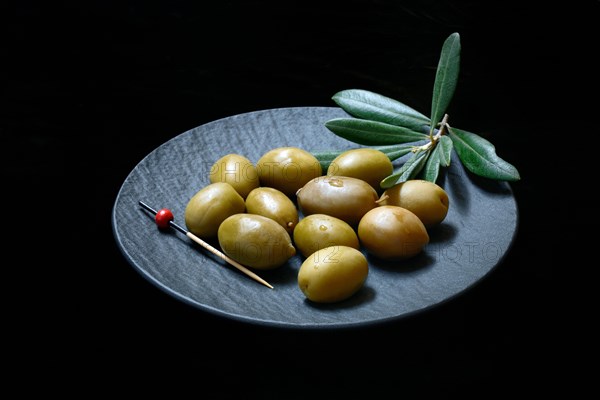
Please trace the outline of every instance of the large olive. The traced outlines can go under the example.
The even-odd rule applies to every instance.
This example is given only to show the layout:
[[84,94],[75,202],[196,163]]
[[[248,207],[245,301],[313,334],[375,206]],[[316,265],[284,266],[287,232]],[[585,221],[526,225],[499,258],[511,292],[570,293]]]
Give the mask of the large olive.
[[297,199],[299,207],[305,216],[319,213],[333,216],[342,220],[355,227],[366,212],[377,206],[378,195],[374,188],[366,182],[357,178],[341,176],[323,176],[314,179],[305,184],[297,193]]
[[201,189],[192,196],[188,202],[184,213],[185,223],[189,231],[199,237],[205,239],[216,237],[219,226],[226,218],[234,214],[244,212],[245,210],[245,204],[244,200],[234,188],[229,183],[217,182],[208,185]]
[[259,179],[257,170],[254,164],[247,158],[239,154],[231,153],[222,157],[212,165],[209,175],[209,179],[211,183],[224,182],[231,184],[238,193],[245,199],[250,191],[259,186]]
[[218,242],[223,252],[236,261],[246,266],[262,270],[274,269],[283,265],[290,258],[296,254],[296,250],[287,231],[280,225],[272,219],[260,215],[245,213],[241,213],[230,216],[222,222],[218,229]]
[[304,184],[314,178],[322,175],[322,168],[317,158],[313,155],[305,150],[295,147],[279,147],[266,152],[258,161],[256,165],[259,175],[260,185],[275,188],[279,190],[288,196],[293,197],[297,190],[301,188]]
[[298,285],[306,298],[314,302],[323,303],[337,302],[348,298],[362,288],[368,276],[369,268],[367,260],[363,253],[353,247],[343,246],[331,246],[319,250],[308,257],[301,265],[298,274]]
[[398,184],[384,191],[379,201],[379,205],[396,205],[408,209],[418,216],[426,227],[430,228],[439,224],[446,218],[449,206],[449,198],[445,190],[435,183],[424,180],[409,180]]
[[345,151],[336,157],[330,164],[327,171],[327,175],[348,176],[364,180],[372,186],[376,191],[381,192],[380,182],[385,178],[393,173],[393,164],[387,155],[379,150],[371,148],[359,148]]
[[356,233],[350,225],[341,219],[329,215],[321,214],[313,214],[305,217],[298,223],[293,233],[294,244],[304,257],[308,257],[313,253],[323,248],[335,245],[342,245],[359,249],[360,244]]
[[417,255],[429,242],[429,235],[421,220],[412,212],[404,208],[396,206],[380,206],[365,213],[358,226],[358,236],[361,243],[368,252],[382,259],[406,259]]
[[251,191],[246,198],[246,210],[248,213],[261,215],[273,219],[283,227],[291,236],[297,224],[299,219],[298,211],[293,201],[282,192],[274,188],[266,187],[259,187]]

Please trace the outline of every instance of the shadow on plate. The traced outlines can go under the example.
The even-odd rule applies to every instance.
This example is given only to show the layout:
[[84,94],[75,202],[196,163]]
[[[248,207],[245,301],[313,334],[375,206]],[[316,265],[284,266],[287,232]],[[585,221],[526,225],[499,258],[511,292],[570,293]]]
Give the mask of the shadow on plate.
[[410,273],[419,270],[423,270],[432,267],[435,262],[436,258],[424,251],[417,255],[408,259],[400,260],[387,260],[379,258],[370,254],[367,254],[367,259],[371,267],[395,273]]
[[355,307],[362,306],[367,303],[374,301],[376,294],[376,290],[367,284],[365,284],[360,290],[348,298],[337,302],[327,303],[319,303],[306,299],[304,301],[307,306],[321,310],[333,310],[350,309]]

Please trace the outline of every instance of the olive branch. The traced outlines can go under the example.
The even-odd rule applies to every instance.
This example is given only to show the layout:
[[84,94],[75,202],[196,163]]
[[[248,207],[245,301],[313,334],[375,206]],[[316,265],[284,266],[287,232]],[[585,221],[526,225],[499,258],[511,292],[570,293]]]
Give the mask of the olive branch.
[[[405,162],[391,175],[381,181],[381,188],[386,189],[398,183],[417,178],[424,179],[435,183],[439,175],[440,168],[449,166],[454,152],[465,167],[471,172],[482,177],[496,180],[515,181],[521,179],[518,170],[512,165],[498,156],[492,143],[477,134],[450,126],[446,112],[454,93],[459,76],[461,47],[459,34],[455,32],[446,39],[443,45],[434,83],[431,112],[430,118],[399,101],[363,89],[352,89],[340,91],[333,96],[332,100],[353,118],[334,118],[325,123],[326,128],[335,134],[352,142],[383,151],[393,161],[410,153]],[[325,171],[329,165],[342,151],[326,151],[313,153]]]

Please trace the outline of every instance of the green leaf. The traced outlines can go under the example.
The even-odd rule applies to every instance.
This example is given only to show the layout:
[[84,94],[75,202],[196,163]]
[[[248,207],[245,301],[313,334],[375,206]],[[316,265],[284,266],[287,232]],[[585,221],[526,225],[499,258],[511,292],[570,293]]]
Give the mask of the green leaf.
[[450,165],[453,146],[452,140],[446,135],[440,137],[437,147],[441,148],[438,150],[440,151],[439,156],[440,165],[444,167],[448,167]]
[[441,147],[438,143],[432,151],[427,161],[423,170],[423,179],[435,183],[437,179],[439,174],[440,164],[441,164],[440,159]]
[[411,151],[414,146],[411,144],[397,144],[399,145],[379,146],[374,146],[373,148],[377,149],[385,153],[391,161],[393,161],[407,154]]
[[[410,152],[414,145],[408,144],[397,144],[399,145],[377,146],[373,146],[374,149],[379,150],[386,154],[391,162],[405,155]],[[330,150],[326,151],[312,152],[313,156],[318,160],[323,170],[326,171],[331,163],[335,158],[349,149],[343,150]]]
[[366,145],[386,145],[413,142],[426,139],[428,136],[423,133],[414,131],[410,129],[381,122],[364,120],[353,118],[336,118],[326,122],[325,125],[329,130],[339,136],[355,143]]
[[346,150],[339,150],[337,151],[330,151],[314,152],[312,153],[319,162],[323,171],[327,171],[328,168],[332,161],[338,156]]
[[355,117],[363,119],[382,122],[398,126],[406,127],[418,131],[422,131],[430,122],[429,118],[410,107],[398,101],[370,91],[358,89],[350,89],[338,92],[332,97],[333,101],[349,114]]
[[453,148],[452,140],[446,135],[442,135],[439,139],[437,143],[433,149],[422,172],[423,179],[436,183],[439,174],[440,167],[447,167],[450,165],[452,148]]
[[435,128],[442,119],[445,112],[453,96],[458,79],[460,63],[460,52],[461,48],[460,41],[460,37],[458,33],[452,33],[445,41],[443,45],[441,55],[438,64],[434,85],[431,114],[431,131]]
[[430,152],[421,150],[414,153],[402,166],[398,171],[382,180],[380,185],[382,189],[387,189],[397,184],[413,178],[421,171],[427,159]]
[[461,161],[466,168],[473,173],[483,177],[497,180],[516,181],[520,179],[519,173],[513,165],[498,157],[495,151],[495,147],[491,142],[476,134],[455,128],[450,128],[449,134],[455,149]]

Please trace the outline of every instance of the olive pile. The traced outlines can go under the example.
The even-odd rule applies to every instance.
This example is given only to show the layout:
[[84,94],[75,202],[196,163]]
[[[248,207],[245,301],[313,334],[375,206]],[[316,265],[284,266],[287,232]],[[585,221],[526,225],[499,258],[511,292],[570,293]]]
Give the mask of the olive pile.
[[279,147],[266,152],[255,165],[247,158],[239,154],[227,154],[213,164],[209,177],[210,183],[198,191],[189,201],[185,210],[185,222],[189,231],[203,239],[217,238],[223,252],[240,263],[259,270],[276,269],[298,253],[305,259],[298,272],[298,286],[308,299],[315,302],[336,302],[350,297],[363,286],[369,271],[367,259],[360,250],[361,246],[378,258],[400,260],[415,256],[429,243],[428,229],[442,222],[446,216],[449,204],[446,192],[434,183],[422,180],[409,180],[384,191],[380,189],[379,182],[394,171],[389,158],[381,151],[367,148],[348,150],[333,160],[324,175],[319,162],[313,154],[296,147]]

